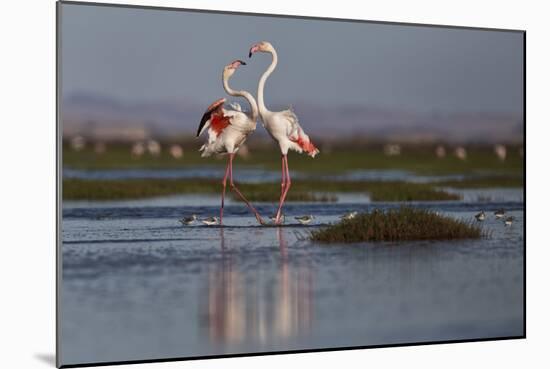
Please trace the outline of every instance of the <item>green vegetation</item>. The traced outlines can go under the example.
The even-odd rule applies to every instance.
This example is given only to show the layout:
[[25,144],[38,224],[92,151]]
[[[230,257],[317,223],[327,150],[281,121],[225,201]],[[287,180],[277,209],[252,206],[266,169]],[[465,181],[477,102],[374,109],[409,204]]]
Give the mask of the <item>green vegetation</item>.
[[438,201],[459,200],[460,196],[456,194],[452,194],[435,188],[427,184],[412,183],[404,182],[382,182],[379,181],[375,182],[366,183],[366,191],[370,194],[371,200],[376,201]]
[[[460,160],[449,153],[445,158],[437,158],[434,153],[435,145],[403,145],[401,155],[393,156],[385,156],[382,144],[358,142],[351,142],[331,145],[319,143],[321,153],[315,160],[305,155],[289,153],[289,165],[291,170],[307,173],[339,173],[355,170],[404,170],[427,175],[485,172],[512,175],[520,175],[523,170],[523,158],[519,155],[517,147],[510,147],[508,156],[505,161],[500,161],[493,152],[492,146],[477,146],[467,147],[468,157],[464,160]],[[165,145],[159,156],[145,154],[138,158],[130,154],[131,148],[129,144],[108,144],[105,152],[100,154],[94,152],[92,148],[88,147],[80,151],[74,151],[65,143],[63,147],[63,165],[74,169],[109,169],[148,168],[152,169],[171,168],[183,169],[194,166],[225,166],[225,157],[201,158],[198,150],[201,141],[195,140],[182,141],[184,152],[183,158],[177,159],[171,157]],[[278,150],[272,142],[261,142],[252,138],[249,145],[250,155],[246,158],[238,157],[235,165],[246,167],[258,167],[280,171],[281,162]]]
[[442,187],[465,188],[520,188],[524,186],[524,181],[523,176],[488,176],[482,177],[471,178],[460,180],[445,181],[433,183],[434,185],[438,185]]
[[190,193],[215,193],[220,191],[221,187],[220,182],[204,180],[189,181],[157,179],[110,180],[97,180],[63,179],[63,199],[70,200],[113,200],[134,199]]
[[[279,202],[280,192],[275,186],[268,187],[268,185],[254,185],[250,186],[246,185],[239,185],[238,187],[249,201],[258,202]],[[319,193],[308,191],[296,191],[290,190],[287,195],[286,201],[291,202],[333,202],[337,201],[336,195]],[[251,191],[244,192],[248,188],[251,187]],[[234,199],[238,199],[233,193],[232,195]]]
[[394,241],[417,240],[442,240],[476,238],[487,236],[486,232],[482,230],[480,226],[471,222],[467,222],[440,215],[433,211],[401,206],[399,209],[384,211],[375,211],[361,214],[350,220],[345,220],[333,225],[311,232],[311,240],[326,243],[347,243],[371,241]]
[[[340,173],[357,170],[404,170],[423,175],[464,174],[474,174],[487,173],[482,177],[474,177],[463,180],[423,183],[367,181],[334,181],[327,179],[294,180],[287,201],[335,202],[337,192],[368,193],[373,201],[435,201],[458,200],[459,195],[446,192],[443,187],[466,188],[519,187],[524,186],[523,173],[523,157],[519,156],[519,147],[509,146],[507,159],[501,162],[494,153],[492,146],[467,146],[467,159],[461,160],[450,154],[452,150],[448,148],[446,157],[438,159],[434,153],[435,145],[401,145],[401,155],[385,156],[382,143],[353,142],[319,143],[321,154],[315,159],[293,153],[289,154],[289,164],[292,171],[314,175],[331,174],[336,177]],[[138,157],[131,156],[131,144],[118,143],[108,144],[103,152],[95,152],[91,143],[80,151],[72,150],[67,143],[63,143],[63,167],[78,169],[184,169],[211,166],[219,169],[221,174],[226,163],[226,157],[201,158],[198,151],[199,141],[182,139],[179,143],[183,148],[183,158],[176,159],[169,154],[169,143],[163,143],[161,153],[156,156],[146,153]],[[219,194],[221,189],[220,180],[198,179],[179,180],[175,179],[89,180],[63,179],[63,199],[103,200],[132,199],[181,194]],[[256,141],[252,139],[249,144],[250,156],[236,158],[235,166],[241,168],[262,168],[280,171],[280,156],[272,142]],[[279,182],[256,184],[238,184],[241,190],[250,201],[264,202],[278,202],[280,194]]]
[[[139,179],[117,180],[97,180],[63,179],[63,198],[69,200],[107,200],[132,199],[181,194],[218,194],[221,190],[221,181],[217,180],[199,179],[182,180],[172,179]],[[397,182],[363,181],[350,181],[342,182],[311,180],[297,180],[292,182],[292,187],[288,195],[288,201],[308,201],[327,202],[336,200],[334,193],[340,192],[357,193],[368,193],[373,201],[434,201],[455,200],[460,199],[458,195],[439,190],[428,184]],[[256,184],[244,183],[237,186],[250,201],[278,202],[280,194],[280,186],[276,184]]]

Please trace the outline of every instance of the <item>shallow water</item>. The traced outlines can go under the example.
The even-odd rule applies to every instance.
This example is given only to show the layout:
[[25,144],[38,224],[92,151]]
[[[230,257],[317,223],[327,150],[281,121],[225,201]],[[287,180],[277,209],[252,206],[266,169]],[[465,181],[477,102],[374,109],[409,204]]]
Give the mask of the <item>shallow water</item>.
[[[193,178],[220,179],[224,174],[224,166],[191,166],[181,169],[170,168],[166,169],[118,169],[84,170],[65,167],[63,173],[64,178],[71,178],[91,180],[113,180],[136,179],[189,179]],[[327,180],[354,181],[362,180],[373,181],[405,181],[421,183],[450,180],[460,180],[466,178],[474,178],[491,174],[491,172],[482,172],[465,175],[460,174],[450,175],[428,176],[418,175],[412,172],[403,170],[372,170],[356,170],[340,173],[336,175],[323,175],[314,173],[290,172],[292,179],[315,178],[321,178]],[[264,169],[260,167],[243,167],[235,164],[234,173],[235,179],[243,183],[263,183],[280,181],[281,177],[280,171]]]
[[[174,168],[166,169],[148,169],[144,168],[136,169],[109,169],[85,170],[63,167],[63,174],[64,178],[71,178],[91,180],[113,180],[136,179],[189,179],[193,178],[220,179],[224,173],[224,166],[206,165],[204,166],[191,166],[181,169]],[[245,168],[235,165],[234,171],[234,176],[241,182],[249,183],[270,182],[275,182],[280,180],[280,171],[273,171],[260,168],[251,167]],[[301,174],[292,172],[291,174],[299,178]]]
[[[259,227],[242,204],[230,202],[226,208],[224,227],[198,225],[183,227],[176,220],[193,212],[202,217],[217,215],[219,199],[207,197],[196,199],[188,197],[136,201],[95,203],[67,203],[63,210],[63,281],[61,285],[61,358],[63,364],[257,352],[512,336],[523,335],[523,203],[519,194],[504,203],[495,190],[485,203],[468,201],[460,202],[417,203],[413,206],[431,208],[458,218],[472,219],[475,212],[482,209],[491,214],[483,226],[492,233],[490,239],[441,242],[370,243],[326,246],[305,240],[308,231],[335,221],[346,211],[393,207],[400,204],[360,202],[351,193],[330,204],[294,203],[284,207],[288,222],[282,227]],[[492,216],[492,211],[503,208],[517,219],[511,227],[506,227]],[[292,217],[311,213],[316,217],[310,226],[300,226]],[[258,210],[265,216],[274,212],[274,204],[259,204]]]

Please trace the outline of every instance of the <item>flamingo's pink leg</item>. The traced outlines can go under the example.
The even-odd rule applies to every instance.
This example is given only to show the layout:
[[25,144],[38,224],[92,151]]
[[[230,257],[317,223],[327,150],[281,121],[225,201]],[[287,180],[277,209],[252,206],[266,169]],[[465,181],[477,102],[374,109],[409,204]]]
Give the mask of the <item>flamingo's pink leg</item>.
[[222,186],[223,186],[221,203],[220,216],[220,225],[224,224],[223,223],[224,202],[224,199],[226,190],[226,186],[227,178],[229,175],[230,165],[230,161],[228,160],[224,177],[222,181]]
[[246,205],[254,214],[257,220],[260,224],[264,224],[264,222],[260,215],[244,196],[238,189],[235,185],[233,181],[232,166],[233,159],[235,154],[230,154],[229,157],[229,169],[230,185],[232,190],[244,201]]
[[279,203],[280,204],[282,200],[284,191],[285,189],[287,178],[286,180],[285,161],[285,156],[283,155],[281,155],[281,178],[281,191]]
[[275,224],[279,224],[280,215],[279,210],[281,209],[281,205],[286,184],[287,178],[286,180],[285,161],[285,155],[281,155],[281,191],[280,195],[278,211],[277,211],[275,219]]
[[289,173],[288,164],[288,160],[287,155],[283,155],[283,162],[284,168],[282,169],[286,172],[285,181],[284,192],[282,193],[279,206],[276,217],[276,223],[280,225],[280,219],[283,205],[286,198],[288,192],[291,186],[291,179]]

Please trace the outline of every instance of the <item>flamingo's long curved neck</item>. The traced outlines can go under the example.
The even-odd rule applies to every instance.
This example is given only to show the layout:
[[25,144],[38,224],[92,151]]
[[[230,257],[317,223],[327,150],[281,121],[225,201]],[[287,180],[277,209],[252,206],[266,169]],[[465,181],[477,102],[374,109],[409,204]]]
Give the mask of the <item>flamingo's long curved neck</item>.
[[266,81],[271,74],[275,69],[278,62],[278,58],[277,53],[274,49],[269,52],[272,54],[272,62],[265,72],[262,75],[259,81],[258,88],[258,106],[260,115],[264,115],[266,113],[270,111],[265,107],[264,97],[264,89]]
[[233,90],[229,85],[228,80],[224,75],[222,78],[224,88],[227,93],[232,96],[241,97],[245,98],[248,102],[251,108],[251,120],[256,121],[258,117],[258,109],[256,101],[252,95],[248,92],[243,90],[237,91]]

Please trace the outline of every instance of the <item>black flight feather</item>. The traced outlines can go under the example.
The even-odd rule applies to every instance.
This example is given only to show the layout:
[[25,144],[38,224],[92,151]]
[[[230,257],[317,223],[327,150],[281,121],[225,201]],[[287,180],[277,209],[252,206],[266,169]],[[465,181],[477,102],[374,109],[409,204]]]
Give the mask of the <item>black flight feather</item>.
[[222,106],[224,102],[225,103],[226,99],[225,98],[221,98],[210,105],[207,110],[202,117],[197,131],[197,137],[199,136],[202,129],[208,120],[210,119],[213,112],[218,109],[221,104]]

